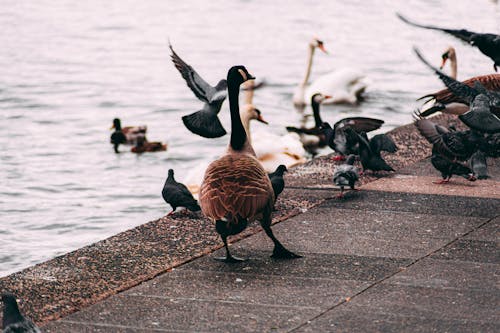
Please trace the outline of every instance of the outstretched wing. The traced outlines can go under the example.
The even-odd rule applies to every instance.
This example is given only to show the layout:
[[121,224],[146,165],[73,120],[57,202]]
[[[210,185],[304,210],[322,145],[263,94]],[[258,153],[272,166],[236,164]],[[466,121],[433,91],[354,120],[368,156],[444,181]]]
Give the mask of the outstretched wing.
[[449,34],[452,35],[457,38],[468,43],[471,41],[471,37],[476,34],[476,33],[463,29],[450,29],[444,28],[428,25],[422,25],[411,21],[406,18],[400,14],[396,12],[396,16],[404,22],[410,25],[421,28],[441,31]]
[[376,119],[372,118],[362,117],[347,117],[349,118],[344,118],[340,120],[334,124],[334,129],[346,127],[350,127],[358,133],[363,132],[369,132],[377,129],[381,127],[384,122],[383,120]]
[[212,96],[217,92],[215,88],[210,85],[189,65],[181,59],[173,49],[171,44],[168,45],[172,53],[171,58],[175,66],[181,74],[184,79],[189,87],[193,92],[197,98],[203,101],[208,103],[212,100]]

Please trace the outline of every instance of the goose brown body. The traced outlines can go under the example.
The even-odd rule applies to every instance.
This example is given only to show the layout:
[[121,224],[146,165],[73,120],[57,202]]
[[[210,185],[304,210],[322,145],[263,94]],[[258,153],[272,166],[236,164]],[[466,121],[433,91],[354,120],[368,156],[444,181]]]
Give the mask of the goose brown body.
[[205,215],[214,220],[227,220],[227,224],[237,223],[239,219],[244,219],[253,220],[261,217],[262,213],[267,210],[271,210],[274,199],[274,195],[270,181],[264,169],[258,160],[253,156],[243,153],[228,154],[213,162],[208,166],[200,192],[200,204]]

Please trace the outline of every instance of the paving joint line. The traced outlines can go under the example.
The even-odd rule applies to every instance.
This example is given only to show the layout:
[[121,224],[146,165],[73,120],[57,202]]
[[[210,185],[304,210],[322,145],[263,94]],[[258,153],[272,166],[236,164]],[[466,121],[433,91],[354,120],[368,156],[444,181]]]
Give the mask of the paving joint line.
[[345,299],[322,312],[294,328],[293,328],[287,332],[294,332],[299,329],[304,327],[325,314],[338,307],[352,301],[356,297],[360,296],[365,292],[379,285],[403,271],[405,271],[409,268],[421,261],[431,256],[437,252],[450,245],[465,237],[491,222],[500,216],[500,215],[496,215],[465,233],[453,239],[439,248],[421,257],[416,259],[412,262],[393,273],[375,282],[367,287],[356,293],[352,296]]

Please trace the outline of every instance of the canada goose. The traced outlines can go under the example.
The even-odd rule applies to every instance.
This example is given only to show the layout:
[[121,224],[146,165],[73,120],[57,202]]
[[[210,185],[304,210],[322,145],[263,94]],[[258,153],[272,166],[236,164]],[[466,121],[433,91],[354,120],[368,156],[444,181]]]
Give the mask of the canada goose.
[[297,88],[293,96],[293,102],[295,106],[300,107],[306,105],[311,101],[311,97],[316,93],[320,93],[332,96],[324,102],[325,104],[344,103],[355,104],[368,85],[362,80],[366,77],[361,73],[352,69],[346,68],[333,71],[318,78],[309,85],[308,84],[312,66],[314,52],[317,47],[327,54],[323,43],[324,42],[314,37],[309,44],[308,61],[305,76]]
[[231,133],[230,142],[225,155],[211,163],[207,169],[200,190],[200,205],[204,214],[215,222],[216,231],[221,235],[226,251],[226,256],[218,259],[227,262],[235,262],[243,260],[231,255],[227,243],[227,236],[237,234],[244,230],[249,222],[255,219],[259,219],[262,227],[274,243],[273,258],[296,258],[301,257],[286,249],[275,237],[271,228],[271,214],[274,202],[274,195],[271,183],[267,174],[261,164],[255,157],[255,153],[249,141],[241,120],[238,99],[240,85],[250,79],[254,79],[243,66],[234,66],[228,72],[227,79],[231,121]]

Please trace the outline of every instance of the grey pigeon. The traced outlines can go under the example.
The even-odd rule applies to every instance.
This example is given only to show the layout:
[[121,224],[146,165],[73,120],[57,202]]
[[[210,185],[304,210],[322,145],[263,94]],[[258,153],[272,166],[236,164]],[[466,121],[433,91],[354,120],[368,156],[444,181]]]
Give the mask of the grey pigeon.
[[269,173],[268,175],[271,181],[272,186],[275,198],[275,202],[276,201],[278,197],[282,192],[284,189],[285,185],[284,178],[283,179],[284,172],[288,171],[285,165],[279,165],[275,171],[273,173]]
[[40,329],[29,319],[21,314],[18,306],[16,298],[13,294],[7,293],[2,293],[3,311],[3,333],[41,333]]
[[478,179],[485,179],[489,178],[488,174],[487,165],[487,161],[485,153],[481,151],[477,151],[471,156],[470,161],[470,166],[474,174],[477,178]]
[[358,169],[354,165],[355,159],[355,155],[349,155],[345,163],[340,165],[335,166],[333,176],[333,180],[336,186],[340,187],[341,193],[337,197],[342,199],[344,191],[344,187],[349,186],[351,190],[355,190],[355,182],[359,180],[359,176]]
[[203,108],[196,112],[182,117],[185,126],[192,132],[203,137],[210,138],[215,138],[223,136],[227,133],[220,122],[218,115],[222,105],[227,96],[227,81],[223,79],[214,87],[209,84],[189,65],[181,59],[169,44],[170,49],[172,53],[171,58],[174,64],[186,82],[188,86],[199,100],[204,102]]
[[475,81],[472,88],[466,84],[456,80],[450,77],[429,63],[420,53],[418,49],[414,48],[415,53],[424,64],[434,71],[453,94],[459,97],[470,105],[470,110],[459,117],[467,126],[478,131],[488,133],[495,133],[500,132],[500,118],[494,113],[498,113],[500,109],[500,93],[487,90],[479,81]]
[[[370,169],[372,172],[385,171],[396,171],[381,157],[381,151],[386,151],[392,153],[397,152],[397,147],[393,140],[387,134],[381,134],[375,135],[372,139],[368,139],[367,134],[363,132],[359,134],[356,133],[359,143],[359,154],[361,162],[363,168],[363,172]],[[347,129],[351,131],[353,129]]]
[[449,29],[433,26],[417,24],[409,20],[398,13],[396,14],[399,19],[410,25],[422,28],[441,31],[449,34],[471,45],[476,47],[485,55],[494,61],[494,70],[497,71],[497,66],[500,66],[500,35],[489,33],[478,33],[466,30],[467,29]]
[[185,185],[181,183],[175,181],[174,176],[174,172],[171,168],[168,171],[168,176],[166,180],[162,191],[162,195],[165,201],[172,206],[172,211],[168,215],[173,214],[177,207],[184,207],[193,212],[201,210],[201,209],[197,202],[191,193]]

